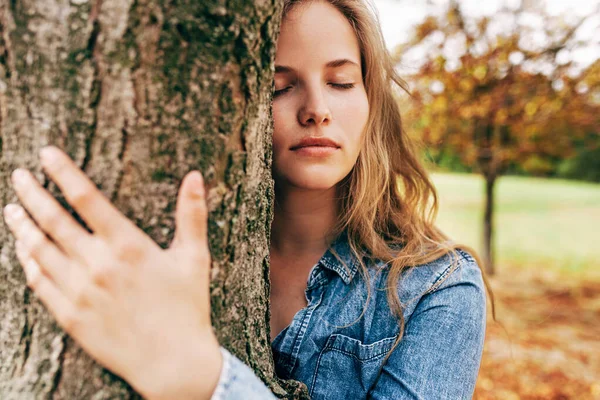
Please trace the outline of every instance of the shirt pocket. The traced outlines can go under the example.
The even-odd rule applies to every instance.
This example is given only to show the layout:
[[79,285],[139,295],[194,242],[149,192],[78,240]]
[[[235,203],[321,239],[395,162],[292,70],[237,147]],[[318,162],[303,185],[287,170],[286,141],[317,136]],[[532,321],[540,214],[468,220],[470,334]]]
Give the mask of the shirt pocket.
[[385,357],[393,347],[396,337],[388,337],[369,344],[364,344],[359,340],[340,334],[333,334],[328,339],[325,346],[319,355],[309,396],[314,399],[365,399],[369,390],[375,381]]

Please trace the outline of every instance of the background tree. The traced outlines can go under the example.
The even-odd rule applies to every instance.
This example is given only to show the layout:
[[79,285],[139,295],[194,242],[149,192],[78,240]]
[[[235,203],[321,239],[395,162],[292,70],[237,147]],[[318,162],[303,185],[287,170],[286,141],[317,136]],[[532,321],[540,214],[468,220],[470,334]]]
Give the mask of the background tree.
[[588,18],[583,18],[571,25],[559,17],[550,17],[541,9],[532,9],[527,1],[517,10],[504,8],[494,17],[468,18],[457,3],[451,2],[447,12],[438,17],[429,17],[416,27],[413,40],[397,49],[397,58],[402,64],[411,51],[419,50],[424,60],[415,73],[407,77],[414,86],[414,100],[409,117],[411,127],[434,156],[448,152],[483,175],[485,179],[486,200],[484,216],[484,258],[488,272],[493,275],[493,231],[494,189],[497,178],[515,166],[530,172],[542,172],[551,167],[552,161],[572,155],[576,144],[583,142],[595,147],[599,142],[600,124],[600,60],[581,72],[569,57],[572,51],[590,44],[577,39],[577,30]]
[[[268,258],[272,200],[270,99],[272,88],[274,48],[278,30],[281,6],[278,0],[255,2],[123,0],[0,0],[0,206],[17,201],[8,176],[16,167],[27,167],[72,212],[52,182],[41,172],[37,154],[42,145],[53,144],[64,149],[119,209],[166,249],[174,234],[174,211],[178,187],[184,175],[194,168],[203,171],[208,188],[210,245],[212,256],[212,319],[220,342],[253,368],[275,393],[301,398],[301,386],[292,382],[278,382],[274,373],[268,325]],[[139,397],[121,380],[96,364],[58,326],[25,284],[24,274],[15,257],[14,241],[3,222],[0,228],[0,398],[5,399],[123,399]]]

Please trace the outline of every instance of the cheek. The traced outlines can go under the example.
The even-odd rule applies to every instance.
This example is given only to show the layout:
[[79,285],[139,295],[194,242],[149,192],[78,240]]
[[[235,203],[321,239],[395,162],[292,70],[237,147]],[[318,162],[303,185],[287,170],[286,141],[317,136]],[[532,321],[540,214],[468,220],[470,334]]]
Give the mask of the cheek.
[[[286,106],[281,105],[281,101],[276,102],[278,103],[273,103],[272,111],[273,113],[273,150],[276,156],[280,149],[286,145],[286,141],[290,141],[286,134],[287,131],[286,126],[289,125],[289,120],[290,116],[286,114]],[[289,115],[289,109],[287,113]]]
[[361,147],[363,135],[369,116],[369,105],[366,93],[363,93],[351,98],[344,106],[342,113],[345,117],[341,120],[342,128],[346,135],[347,145],[352,157],[357,157]]

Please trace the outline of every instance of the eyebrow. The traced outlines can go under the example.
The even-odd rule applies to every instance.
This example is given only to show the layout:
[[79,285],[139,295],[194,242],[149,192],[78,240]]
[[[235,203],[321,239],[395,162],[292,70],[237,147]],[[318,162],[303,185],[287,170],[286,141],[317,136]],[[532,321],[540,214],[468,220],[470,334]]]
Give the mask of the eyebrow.
[[[331,61],[330,61],[324,66],[327,68],[335,68],[340,67],[346,65],[353,65],[357,67],[359,67],[359,65],[353,61],[352,61],[348,59],[339,59]],[[281,65],[276,65],[275,68],[275,73],[282,73],[295,72],[295,71],[292,67]]]

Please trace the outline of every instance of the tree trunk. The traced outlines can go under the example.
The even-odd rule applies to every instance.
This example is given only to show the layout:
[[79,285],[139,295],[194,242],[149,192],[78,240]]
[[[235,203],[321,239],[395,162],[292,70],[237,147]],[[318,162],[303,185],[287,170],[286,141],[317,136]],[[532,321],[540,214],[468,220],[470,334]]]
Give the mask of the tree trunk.
[[[208,190],[210,245],[213,261],[211,292],[214,325],[221,343],[253,368],[277,395],[302,398],[302,384],[276,380],[270,347],[268,257],[272,209],[270,93],[272,89],[273,58],[281,10],[280,0],[246,1],[227,3],[218,0],[167,2],[155,0],[0,0],[0,206],[17,201],[8,176],[17,167],[27,168],[72,212],[52,182],[41,172],[37,155],[42,145],[53,144],[65,150],[116,206],[165,249],[173,238],[176,195],[183,176],[193,168],[203,171]],[[14,239],[3,222],[0,227],[0,399],[120,399],[139,398],[126,383],[96,364],[56,324],[27,286],[14,252]]]
[[496,180],[496,175],[492,173],[484,175],[486,187],[485,194],[484,227],[483,245],[484,251],[484,258],[485,268],[488,275],[492,275],[495,273],[494,262],[494,251],[493,247],[494,227],[493,223],[494,201],[494,188]]

